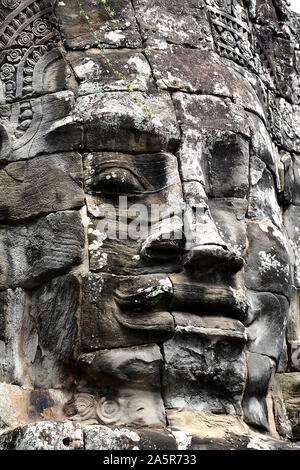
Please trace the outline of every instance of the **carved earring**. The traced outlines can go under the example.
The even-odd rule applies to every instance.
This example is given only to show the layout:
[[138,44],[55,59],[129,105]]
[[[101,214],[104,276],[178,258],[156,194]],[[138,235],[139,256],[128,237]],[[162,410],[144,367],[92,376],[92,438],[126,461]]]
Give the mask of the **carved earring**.
[[121,409],[120,405],[118,401],[110,400],[108,400],[104,397],[100,399],[100,400],[97,404],[96,408],[96,412],[99,419],[105,424],[113,424],[117,422],[120,418],[121,414]]

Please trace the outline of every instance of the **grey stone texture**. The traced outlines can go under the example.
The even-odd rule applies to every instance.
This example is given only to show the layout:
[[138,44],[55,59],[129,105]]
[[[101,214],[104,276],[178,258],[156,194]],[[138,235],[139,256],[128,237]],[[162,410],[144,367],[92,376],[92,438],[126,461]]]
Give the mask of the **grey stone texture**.
[[0,0],[0,449],[87,449],[154,450],[241,449],[294,449],[299,438],[300,298],[299,249],[300,211],[300,17],[282,0],[93,0],[83,1],[84,15],[74,0]]

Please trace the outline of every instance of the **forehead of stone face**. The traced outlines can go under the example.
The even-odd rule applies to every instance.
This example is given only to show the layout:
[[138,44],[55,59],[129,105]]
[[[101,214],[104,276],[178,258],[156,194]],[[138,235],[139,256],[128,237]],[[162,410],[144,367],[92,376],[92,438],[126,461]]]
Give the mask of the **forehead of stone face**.
[[208,50],[188,49],[184,47],[176,46],[170,46],[162,50],[149,47],[145,51],[153,70],[158,86],[163,89],[181,90],[185,92],[200,93],[204,95],[214,95],[229,98],[234,102],[241,105],[250,110],[263,117],[264,116],[262,105],[259,100],[256,93],[256,78],[250,74],[243,76],[234,67],[232,62],[222,58],[214,52]]
[[[88,95],[78,98],[76,105],[75,118],[83,123],[85,148],[90,151],[108,150],[130,153],[151,153],[163,150],[173,151],[180,140],[180,132],[170,95],[165,92],[156,92],[152,94],[114,92],[107,92]],[[145,110],[144,106],[148,106],[152,113],[151,118]],[[141,107],[138,102],[142,103]]]

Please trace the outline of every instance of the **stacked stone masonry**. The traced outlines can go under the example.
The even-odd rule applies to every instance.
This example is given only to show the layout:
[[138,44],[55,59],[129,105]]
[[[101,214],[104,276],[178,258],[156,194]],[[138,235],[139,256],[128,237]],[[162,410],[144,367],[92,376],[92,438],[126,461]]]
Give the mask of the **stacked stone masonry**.
[[[94,24],[88,25],[75,0],[0,0],[0,449],[295,449],[300,433],[300,17],[279,0],[108,0],[118,22],[112,21],[100,0],[82,0],[83,8]],[[140,219],[141,227],[151,223],[152,233],[134,238],[124,236],[135,216],[129,207],[141,203],[149,211],[153,204],[163,207],[162,214],[151,213],[150,220]],[[189,238],[183,226],[182,208],[192,217],[199,212],[197,236]],[[106,229],[117,236],[111,239],[103,230],[103,209],[112,206],[118,222],[108,219]],[[127,206],[119,207],[119,195],[126,198]],[[105,52],[96,47],[95,30]],[[125,75],[133,91],[114,70]]]

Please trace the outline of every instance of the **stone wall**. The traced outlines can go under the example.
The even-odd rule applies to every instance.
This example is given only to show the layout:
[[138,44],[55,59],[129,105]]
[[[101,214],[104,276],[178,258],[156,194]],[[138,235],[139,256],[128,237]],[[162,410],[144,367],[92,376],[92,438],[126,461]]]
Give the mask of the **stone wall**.
[[[81,13],[76,0],[0,0],[0,427],[2,448],[112,448],[291,448],[300,435],[300,262],[300,17],[289,10],[283,0],[108,0],[117,21],[111,19],[100,0],[82,1],[91,25]],[[122,237],[135,215],[116,204],[118,196],[126,195],[128,204],[163,205],[164,214],[151,214],[152,234],[135,238]],[[100,229],[105,203],[115,208],[118,221],[117,238],[111,239]],[[187,239],[181,215],[183,208],[192,216],[199,213],[197,238]],[[185,234],[180,238],[168,236],[173,230]],[[110,220],[107,229],[115,231],[115,220]],[[48,433],[48,447],[40,439]]]

